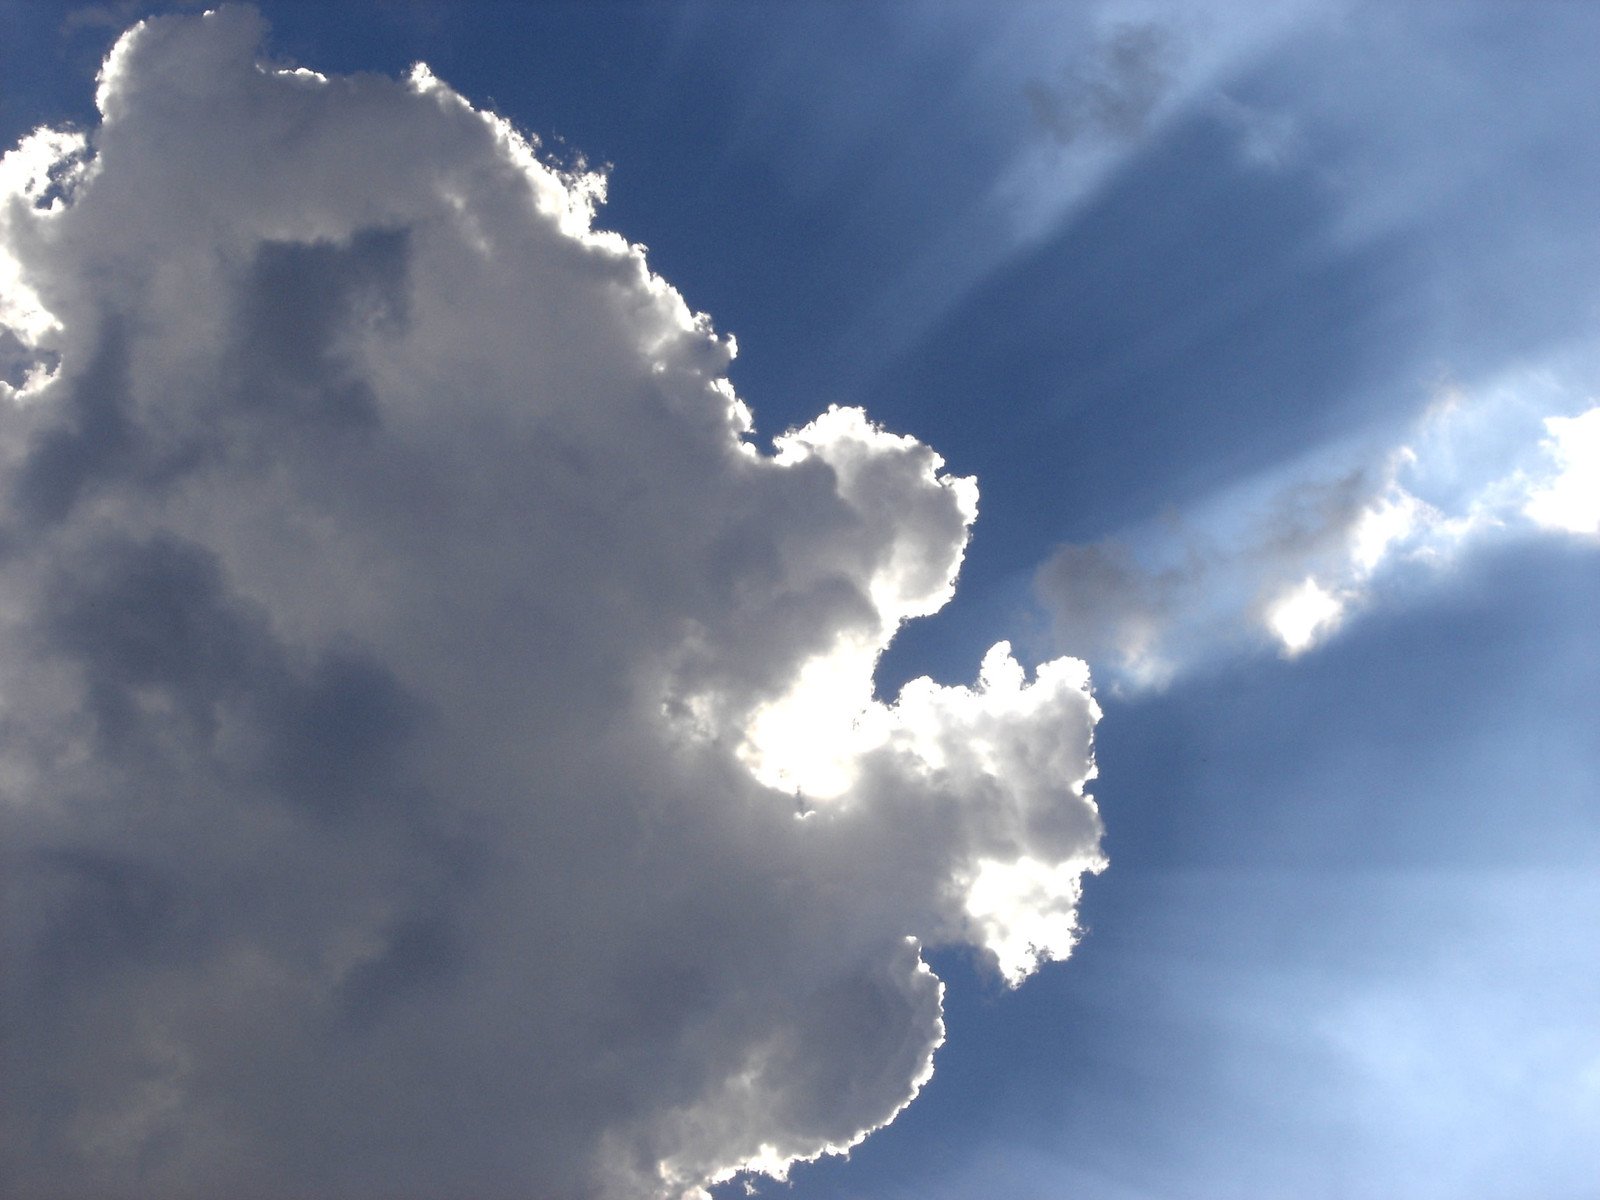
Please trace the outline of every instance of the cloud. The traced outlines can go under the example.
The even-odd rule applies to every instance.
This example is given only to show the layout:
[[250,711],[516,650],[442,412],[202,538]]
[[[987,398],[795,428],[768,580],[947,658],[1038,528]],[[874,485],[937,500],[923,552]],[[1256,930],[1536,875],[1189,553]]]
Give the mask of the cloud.
[[534,144],[418,67],[407,80],[329,76],[256,60],[262,24],[248,8],[139,24],[116,44],[100,77],[100,126],[84,136],[41,131],[4,158],[0,219],[5,378],[0,404],[0,844],[4,844],[6,1119],[0,1166],[8,1196],[681,1196],[747,1167],[780,1173],[794,1160],[846,1148],[913,1098],[943,1037],[940,987],[920,946],[972,946],[1012,983],[1073,947],[1079,877],[1102,866],[1090,744],[1097,711],[1083,664],[1061,659],[1028,675],[1001,643],[970,688],[913,681],[892,704],[872,695],[872,668],[901,623],[949,599],[978,497],[931,449],[836,408],[762,451],[724,374],[735,347],[647,267],[642,250],[592,224],[604,180],[544,164]]
[[1146,122],[1170,85],[1170,62],[1178,53],[1172,30],[1156,22],[1118,24],[1101,37],[1088,68],[1066,72],[1061,83],[1052,85],[1033,79],[1024,86],[1024,94],[1037,123],[1058,142],[1067,145],[1087,133],[1118,139],[1132,139],[1143,133]]
[[1546,418],[1544,423],[1551,437],[1542,444],[1555,469],[1529,486],[1523,514],[1540,526],[1576,534],[1600,534],[1600,406],[1576,416]]
[[1440,578],[1454,561],[1487,539],[1600,533],[1600,507],[1594,487],[1600,407],[1540,418],[1530,415],[1540,403],[1575,407],[1570,384],[1531,375],[1502,381],[1473,400],[1448,391],[1415,423],[1409,442],[1370,462],[1330,473],[1330,460],[1297,463],[1275,476],[1233,489],[1196,513],[1095,543],[1062,545],[1040,566],[1034,583],[1061,640],[1112,670],[1122,687],[1162,687],[1178,674],[1226,655],[1252,652],[1266,639],[1291,658],[1327,640],[1366,606],[1403,593],[1409,580]]
[[[85,28],[105,30],[113,34],[124,29],[137,18],[143,5],[137,0],[115,0],[111,4],[87,4],[68,9],[61,20],[60,27],[63,33]],[[175,0],[172,9],[201,8],[201,0]]]

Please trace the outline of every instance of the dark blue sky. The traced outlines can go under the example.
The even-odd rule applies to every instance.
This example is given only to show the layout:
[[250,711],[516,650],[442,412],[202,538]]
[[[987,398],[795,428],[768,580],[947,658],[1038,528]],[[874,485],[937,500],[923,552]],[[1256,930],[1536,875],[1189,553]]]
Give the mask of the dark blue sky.
[[[1096,750],[1110,870],[1086,884],[1083,945],[1013,993],[955,952],[932,960],[948,984],[949,1041],[921,1098],[855,1152],[758,1189],[798,1200],[1466,1197],[1580,1200],[1600,1181],[1600,634],[1600,543],[1521,520],[1517,488],[1537,485],[1539,419],[1587,412],[1600,390],[1597,361],[1600,10],[1579,3],[1301,4],[1267,22],[1249,6],[771,3],[262,3],[276,55],[329,72],[402,73],[413,60],[562,153],[613,166],[600,223],[650,247],[650,265],[740,343],[731,376],[765,437],[843,402],[934,446],[983,496],[961,588],[946,611],[908,626],[878,673],[884,692],[918,673],[963,682],[989,643],[1009,636],[1026,659],[1088,653],[1105,709]],[[0,129],[8,144],[39,121],[87,120],[93,70],[118,27],[76,6],[4,1]],[[1033,577],[1062,545],[1126,544],[1167,598],[1151,608],[1173,665],[1154,682],[1099,646]],[[1380,565],[1357,571],[1331,547],[1354,526],[1353,508],[1312,527],[1283,525],[1284,497],[1359,476],[1381,493],[1390,455],[1409,444],[1419,456],[1400,481],[1463,526],[1409,534]],[[1077,105],[1126,85],[1107,49],[1127,27],[1158,31],[1160,89],[1132,126],[1060,137],[1029,109],[1030,83]],[[1345,596],[1343,618],[1303,653],[1287,655],[1260,623],[1261,596],[1304,573]]]

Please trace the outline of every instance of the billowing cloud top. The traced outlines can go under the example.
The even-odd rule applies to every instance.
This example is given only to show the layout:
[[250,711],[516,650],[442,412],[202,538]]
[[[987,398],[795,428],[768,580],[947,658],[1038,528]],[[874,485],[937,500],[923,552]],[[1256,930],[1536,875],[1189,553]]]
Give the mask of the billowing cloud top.
[[4,1102],[0,1179],[8,1196],[690,1196],[715,1179],[848,1147],[913,1097],[941,1039],[940,984],[919,958],[921,944],[976,946],[1010,982],[1072,947],[1080,876],[1102,866],[1089,741],[1097,712],[1081,663],[1046,663],[1030,681],[1001,644],[970,689],[916,681],[891,705],[872,695],[872,667],[900,623],[946,602],[976,510],[976,489],[924,446],[839,408],[761,451],[724,373],[734,347],[647,268],[641,249],[592,226],[601,180],[549,167],[505,121],[476,110],[419,66],[405,82],[258,64],[260,21],[249,9],[145,22],[123,37],[104,66],[94,132],[34,134],[0,166],[0,487],[0,818],[4,823]]

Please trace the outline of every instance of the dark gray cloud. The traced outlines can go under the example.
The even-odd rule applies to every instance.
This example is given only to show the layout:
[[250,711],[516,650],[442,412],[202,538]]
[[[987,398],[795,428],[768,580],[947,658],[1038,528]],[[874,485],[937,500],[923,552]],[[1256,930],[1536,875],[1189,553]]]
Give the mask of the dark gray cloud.
[[57,576],[46,594],[45,633],[53,648],[80,665],[92,711],[105,738],[120,741],[136,716],[138,693],[155,689],[187,707],[183,715],[203,731],[215,731],[215,708],[222,699],[279,665],[262,617],[229,603],[215,557],[197,546],[163,536],[147,542],[111,541],[93,545],[83,561]]
[[27,462],[16,476],[14,486],[15,510],[37,522],[64,518],[86,488],[103,479],[127,473],[133,463],[134,435],[125,412],[128,372],[126,336],[118,319],[107,319],[91,355],[81,372],[71,372],[63,382],[70,387],[62,419],[36,436]]
[[215,555],[193,544],[160,535],[146,542],[93,542],[82,560],[55,577],[46,593],[42,634],[46,650],[76,665],[101,752],[115,757],[182,741],[188,753],[215,759],[224,752],[217,744],[225,722],[246,720],[257,734],[254,742],[233,764],[244,783],[267,784],[275,796],[328,817],[403,789],[393,764],[417,730],[422,706],[402,689],[388,670],[352,640],[343,639],[320,651],[309,668],[297,672],[289,651],[273,636],[265,613],[230,593]]
[[97,976],[143,961],[159,960],[195,939],[197,914],[173,879],[143,863],[92,850],[48,846],[11,865],[19,873],[40,914],[33,943],[21,948],[24,962],[33,968],[32,981],[48,994],[68,988],[95,986]]
[[378,420],[377,401],[369,383],[341,354],[341,342],[368,330],[400,334],[406,321],[407,232],[402,229],[362,229],[345,243],[269,241],[258,247],[240,288],[233,401],[243,405],[273,411],[303,426],[340,428],[370,425]]

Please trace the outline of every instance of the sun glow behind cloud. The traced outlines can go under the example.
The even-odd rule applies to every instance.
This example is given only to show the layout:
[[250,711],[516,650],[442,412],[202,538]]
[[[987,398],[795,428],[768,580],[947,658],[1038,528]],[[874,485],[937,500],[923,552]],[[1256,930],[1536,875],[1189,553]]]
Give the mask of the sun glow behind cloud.
[[1541,527],[1577,534],[1600,534],[1600,406],[1574,417],[1549,417],[1544,423],[1551,437],[1542,444],[1554,468],[1553,472],[1532,482],[1522,512]]
[[1450,517],[1408,490],[1403,482],[1410,470],[1427,466],[1412,447],[1402,447],[1393,458],[1385,490],[1362,508],[1350,526],[1344,558],[1318,579],[1311,577],[1271,606],[1266,620],[1289,653],[1299,653],[1337,630],[1344,620],[1371,600],[1372,578],[1396,559],[1437,566],[1447,563],[1491,530],[1510,536],[1530,536],[1536,530],[1555,530],[1578,534],[1600,532],[1600,407],[1572,417],[1544,417],[1543,424],[1552,436],[1541,443],[1532,465],[1486,481],[1469,493],[1457,514]]
[[1268,623],[1289,654],[1296,654],[1310,647],[1321,633],[1336,626],[1343,613],[1343,604],[1320,586],[1315,579],[1307,578],[1284,598],[1273,605],[1268,616]]

